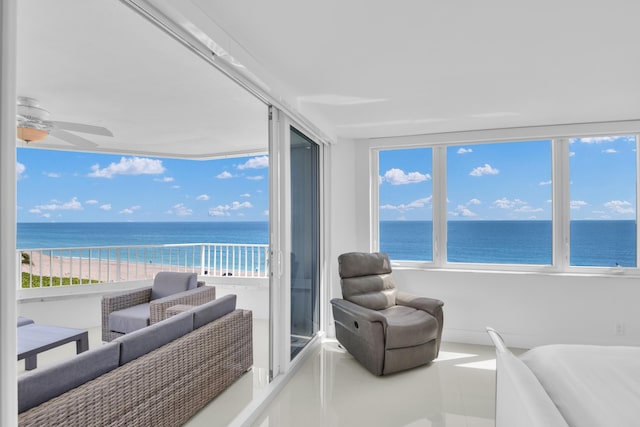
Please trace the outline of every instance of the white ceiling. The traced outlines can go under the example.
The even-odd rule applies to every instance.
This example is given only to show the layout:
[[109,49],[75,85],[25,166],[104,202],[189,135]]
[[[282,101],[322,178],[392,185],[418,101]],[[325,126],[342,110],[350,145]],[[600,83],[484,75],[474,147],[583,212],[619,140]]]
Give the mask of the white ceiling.
[[255,62],[262,68],[267,82],[269,76],[282,83],[291,103],[306,115],[329,125],[328,132],[344,137],[359,138],[509,127],[640,119],[640,55],[638,19],[640,15],[640,2],[631,0],[610,2],[598,0],[543,0],[524,2],[508,0],[466,0],[450,1],[416,0],[394,2],[386,0],[335,0],[313,1],[287,0],[234,2],[213,0],[194,0],[180,3],[185,16],[204,26],[187,3],[193,3],[239,47],[236,55],[240,61]]
[[[113,0],[19,0],[18,5],[18,42],[17,95],[36,98],[51,114],[51,120],[81,123],[107,127],[115,137],[76,134],[99,144],[95,151],[143,154],[174,157],[205,158],[226,155],[265,153],[268,147],[268,111],[265,105],[202,59],[120,2]],[[52,136],[39,143],[29,143],[33,147],[72,149],[78,148]]]
[[[279,0],[234,2],[213,0],[149,0],[193,35],[228,52],[246,75],[252,76],[268,94],[300,112],[331,137],[362,138],[495,128],[640,119],[640,57],[638,21],[640,1],[605,2],[591,0],[516,2],[510,0],[410,1],[394,2],[378,0],[322,1]],[[266,148],[266,107],[200,59],[116,1],[48,0],[19,0],[20,23],[37,15],[43,20],[36,25],[20,26],[18,94],[39,98],[57,120],[74,121],[109,127],[115,135],[112,146],[102,137],[92,138],[107,150],[125,147],[137,151],[184,156],[207,156]]]

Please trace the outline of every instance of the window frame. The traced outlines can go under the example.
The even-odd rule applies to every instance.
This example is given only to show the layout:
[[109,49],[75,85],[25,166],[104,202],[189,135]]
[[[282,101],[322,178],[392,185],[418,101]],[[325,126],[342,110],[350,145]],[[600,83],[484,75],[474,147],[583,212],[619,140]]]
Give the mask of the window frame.
[[[399,268],[531,272],[547,274],[623,275],[640,276],[640,227],[636,226],[636,266],[622,268],[594,266],[570,266],[570,185],[569,150],[570,140],[574,138],[614,136],[635,136],[636,152],[636,191],[635,216],[636,224],[640,224],[640,154],[638,149],[640,144],[640,121],[580,125],[548,126],[544,127],[449,133],[392,138],[382,138],[370,141],[369,146],[370,153],[371,251],[379,251],[379,167],[378,156],[381,151],[432,147],[432,173],[433,261],[392,261],[392,265]],[[551,140],[552,214],[552,256],[550,265],[524,264],[453,263],[447,261],[447,148],[454,146],[466,146],[510,142],[523,142],[533,140]]]

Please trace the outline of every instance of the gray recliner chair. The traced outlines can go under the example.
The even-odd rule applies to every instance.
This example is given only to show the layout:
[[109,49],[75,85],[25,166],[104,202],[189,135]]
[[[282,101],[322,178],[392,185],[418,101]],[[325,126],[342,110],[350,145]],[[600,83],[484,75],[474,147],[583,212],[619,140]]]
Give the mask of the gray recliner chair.
[[443,302],[436,299],[415,296],[397,290],[392,275],[391,264],[386,253],[367,253],[353,252],[340,255],[338,259],[343,299],[331,299],[335,324],[336,336],[341,345],[374,375],[384,375],[416,367],[430,362],[438,356],[443,326]]

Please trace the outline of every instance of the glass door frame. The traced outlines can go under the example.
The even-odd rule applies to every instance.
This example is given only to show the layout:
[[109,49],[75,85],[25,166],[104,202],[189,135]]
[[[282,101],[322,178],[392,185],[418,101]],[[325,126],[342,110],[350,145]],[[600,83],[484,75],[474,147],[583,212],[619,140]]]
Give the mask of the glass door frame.
[[[326,329],[326,294],[327,249],[326,240],[327,233],[326,220],[326,196],[325,187],[327,147],[310,131],[277,108],[272,105],[269,110],[270,117],[269,124],[270,194],[269,231],[271,248],[270,279],[270,380],[289,371],[315,344]],[[292,241],[291,226],[291,158],[290,153],[292,128],[303,134],[314,143],[318,145],[319,223],[319,297],[319,330],[304,349],[291,360],[291,256]]]

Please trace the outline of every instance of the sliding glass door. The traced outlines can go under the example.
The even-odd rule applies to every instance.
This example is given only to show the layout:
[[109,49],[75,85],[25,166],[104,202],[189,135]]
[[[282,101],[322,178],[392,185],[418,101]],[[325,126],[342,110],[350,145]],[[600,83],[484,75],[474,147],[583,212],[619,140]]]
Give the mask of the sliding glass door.
[[319,186],[319,146],[297,129],[291,126],[289,130],[290,134],[290,149],[291,239],[290,279],[291,305],[291,330],[290,335],[291,345],[290,354],[292,360],[319,330],[319,294],[320,272],[319,253],[320,241]]
[[321,160],[322,148],[288,117],[275,107],[270,108],[270,237],[271,255],[270,264],[270,367],[271,379],[287,371],[293,360],[317,335],[320,329],[321,237]]

